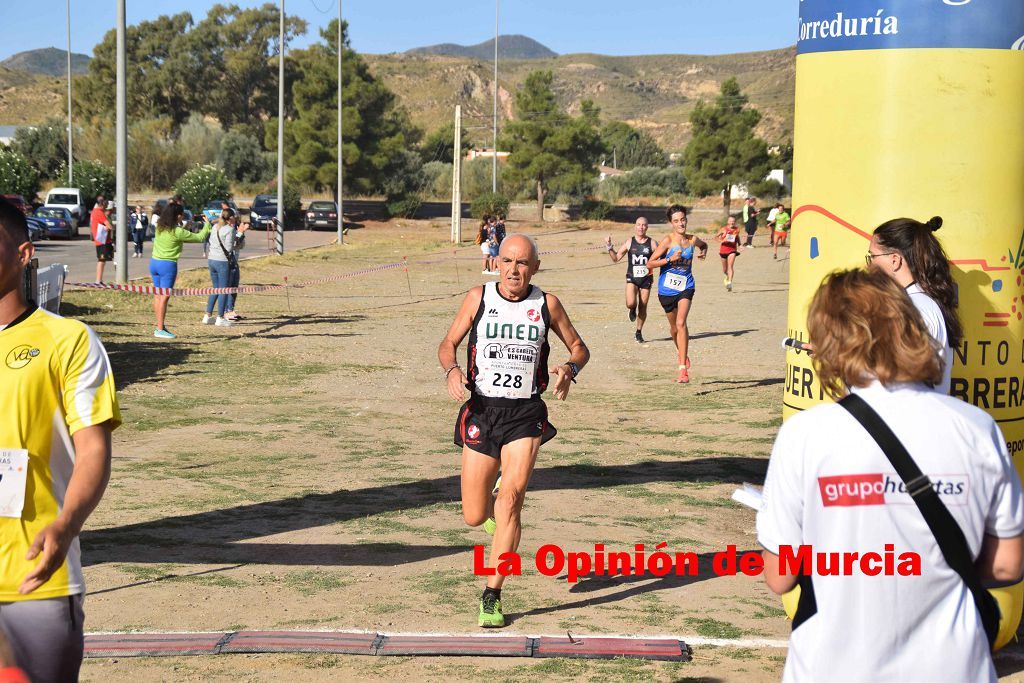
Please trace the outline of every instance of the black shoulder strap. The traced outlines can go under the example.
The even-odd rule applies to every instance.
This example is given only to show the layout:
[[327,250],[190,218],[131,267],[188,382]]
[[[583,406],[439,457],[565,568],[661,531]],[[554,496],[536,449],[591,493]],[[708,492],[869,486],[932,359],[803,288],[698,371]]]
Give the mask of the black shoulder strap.
[[838,402],[854,417],[876,441],[904,483],[907,491],[914,501],[934,536],[945,561],[961,578],[971,593],[982,620],[990,646],[994,644],[998,632],[1000,615],[996,601],[981,584],[969,547],[961,529],[939,497],[928,477],[922,472],[903,445],[882,418],[860,397],[851,393]]

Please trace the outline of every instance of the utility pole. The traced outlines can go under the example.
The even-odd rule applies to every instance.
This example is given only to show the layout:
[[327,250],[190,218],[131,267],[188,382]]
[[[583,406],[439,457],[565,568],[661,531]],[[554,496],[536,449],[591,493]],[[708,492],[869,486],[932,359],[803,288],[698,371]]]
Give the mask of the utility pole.
[[461,105],[456,105],[455,112],[454,135],[453,170],[452,203],[452,218],[451,241],[455,244],[461,244],[461,156],[461,136],[462,126]]
[[337,135],[337,216],[338,244],[344,244],[343,212],[343,200],[342,196],[343,186],[342,146],[343,142],[342,123],[342,94],[343,90],[342,83],[342,54],[343,50],[342,11],[342,0],[338,0],[338,24],[337,47]]
[[493,113],[493,129],[492,127],[493,139],[492,172],[492,192],[497,193],[497,137],[498,103],[498,55],[499,33],[499,6],[500,0],[496,0],[495,19],[494,62],[494,76]]
[[73,177],[72,122],[72,90],[71,41],[70,18],[70,0],[66,0],[67,34],[67,73],[68,127],[67,131],[68,141],[68,182],[69,186],[74,187]]
[[280,255],[284,253],[284,221],[285,217],[284,204],[284,148],[283,144],[284,130],[284,68],[285,46],[285,1],[280,0],[279,58],[279,94],[277,154],[277,174],[278,178],[277,187],[276,253]]
[[126,31],[125,0],[118,0],[117,10],[116,109],[116,218],[116,256],[115,263],[117,284],[124,284],[128,282],[127,263],[128,223],[127,198],[127,134],[126,111]]

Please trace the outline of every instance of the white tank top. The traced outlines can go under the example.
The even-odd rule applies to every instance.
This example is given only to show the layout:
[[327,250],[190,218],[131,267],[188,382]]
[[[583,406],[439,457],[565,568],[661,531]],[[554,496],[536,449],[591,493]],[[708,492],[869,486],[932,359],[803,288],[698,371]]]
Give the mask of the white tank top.
[[487,283],[470,332],[468,351],[469,382],[473,393],[481,397],[511,399],[528,399],[539,396],[546,389],[548,381],[547,365],[549,348],[547,338],[550,317],[544,293],[537,287],[532,285],[526,297],[519,301],[510,301],[499,293],[497,283]]

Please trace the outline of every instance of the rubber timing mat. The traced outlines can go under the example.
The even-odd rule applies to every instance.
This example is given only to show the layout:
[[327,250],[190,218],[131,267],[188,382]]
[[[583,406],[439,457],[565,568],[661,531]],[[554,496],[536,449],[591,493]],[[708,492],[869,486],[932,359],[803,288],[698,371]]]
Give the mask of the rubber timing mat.
[[94,658],[211,655],[238,653],[326,653],[389,656],[450,656],[559,657],[606,659],[619,657],[669,661],[691,661],[691,649],[678,639],[574,636],[547,636],[431,634],[392,634],[353,632],[305,631],[238,631],[205,633],[133,633],[87,634],[85,638],[85,656]]

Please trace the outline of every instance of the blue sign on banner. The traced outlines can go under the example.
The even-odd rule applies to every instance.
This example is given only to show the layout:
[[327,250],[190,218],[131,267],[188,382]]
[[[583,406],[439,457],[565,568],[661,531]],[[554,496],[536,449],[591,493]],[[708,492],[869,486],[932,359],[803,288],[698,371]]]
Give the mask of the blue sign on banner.
[[798,54],[821,52],[904,48],[968,48],[1024,50],[1024,0],[801,0],[799,34],[797,46]]

